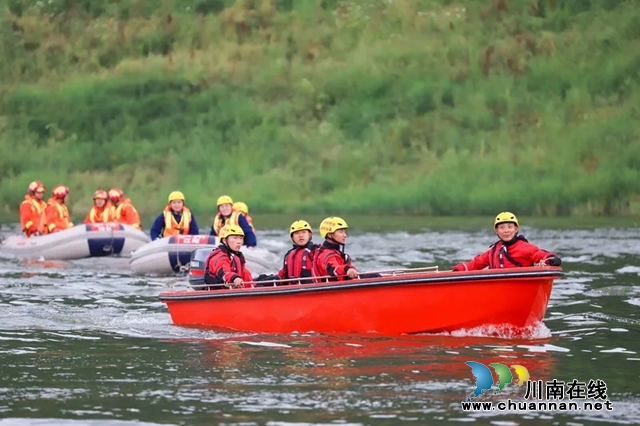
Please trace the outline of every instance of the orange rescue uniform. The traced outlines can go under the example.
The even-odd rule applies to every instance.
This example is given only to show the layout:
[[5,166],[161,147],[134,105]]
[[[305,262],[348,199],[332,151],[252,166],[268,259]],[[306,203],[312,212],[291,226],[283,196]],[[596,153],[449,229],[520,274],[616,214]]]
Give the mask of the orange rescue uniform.
[[44,211],[42,216],[42,220],[40,228],[40,233],[45,234],[52,233],[64,230],[73,227],[69,214],[67,206],[58,199],[56,198],[50,198]]
[[137,211],[131,202],[130,198],[122,198],[117,206],[111,206],[111,218],[113,222],[129,225],[137,229],[141,229],[141,222],[140,217]]
[[19,211],[20,211],[21,228],[28,238],[29,237],[37,232],[41,222],[41,218],[47,205],[45,201],[37,198],[31,195],[25,195],[24,200],[20,205]]

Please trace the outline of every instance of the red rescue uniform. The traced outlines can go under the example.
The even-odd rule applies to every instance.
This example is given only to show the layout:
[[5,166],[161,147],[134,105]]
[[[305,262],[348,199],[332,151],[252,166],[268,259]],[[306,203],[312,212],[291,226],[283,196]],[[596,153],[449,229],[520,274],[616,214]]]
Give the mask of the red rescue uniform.
[[522,267],[530,267],[537,263],[552,257],[558,257],[554,253],[541,249],[527,241],[525,237],[519,235],[508,242],[499,241],[490,246],[490,249],[475,257],[471,261],[459,264],[464,267],[461,269],[457,268],[456,270],[479,270],[487,268],[492,269]]
[[242,253],[233,251],[224,244],[221,244],[209,254],[205,262],[205,271],[204,276],[205,284],[214,284],[207,289],[215,289],[226,288],[222,285],[231,283],[238,277],[245,281],[244,288],[251,288],[252,275],[245,267],[246,261]]
[[313,260],[313,272],[315,277],[330,276],[333,278],[315,279],[314,282],[342,281],[348,279],[345,275],[349,269],[356,269],[351,263],[350,256],[342,251],[340,245],[325,241],[322,245],[318,247]]
[[[310,241],[304,246],[295,245],[285,254],[284,259],[283,266],[276,274],[279,279],[310,278],[313,276],[313,260],[318,246]],[[310,279],[305,279],[300,281],[293,281],[282,283],[283,284],[309,284],[314,281]]]

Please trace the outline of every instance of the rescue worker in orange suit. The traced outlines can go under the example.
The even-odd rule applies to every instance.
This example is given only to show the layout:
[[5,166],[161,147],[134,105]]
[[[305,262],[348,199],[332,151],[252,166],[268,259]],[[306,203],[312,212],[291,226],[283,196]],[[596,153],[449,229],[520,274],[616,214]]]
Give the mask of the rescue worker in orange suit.
[[185,197],[183,193],[179,191],[172,191],[168,197],[168,204],[160,215],[157,216],[150,230],[150,234],[151,240],[177,235],[199,235],[199,228],[195,217],[185,205]]
[[249,225],[255,234],[255,229],[253,225],[253,221],[251,216],[249,214],[249,210],[247,204],[243,202],[234,202],[233,206],[233,210],[237,211],[243,214],[244,214],[245,217]]
[[141,223],[140,216],[129,198],[125,198],[124,193],[120,188],[113,188],[109,190],[108,196],[112,204],[110,211],[110,217],[113,222],[129,225],[137,229],[141,229]]
[[25,196],[23,201],[20,205],[19,210],[20,214],[21,228],[27,237],[37,234],[41,219],[47,204],[44,200],[44,194],[46,189],[43,183],[39,181],[32,181],[28,188],[28,192]]
[[516,216],[510,212],[502,212],[497,215],[494,221],[494,230],[499,238],[499,241],[491,245],[489,249],[468,262],[458,264],[453,267],[452,271],[464,271],[479,270],[487,268],[492,269],[522,267],[529,267],[535,264],[544,264],[552,266],[560,266],[562,262],[560,258],[556,254],[543,250],[528,242],[526,238],[518,233],[519,227],[519,222]]
[[220,241],[220,245],[210,253],[205,262],[205,269],[204,278],[205,284],[211,284],[211,286],[203,289],[246,288],[251,288],[252,277],[250,271],[246,269],[246,261],[243,255],[240,251],[243,244],[244,236],[244,231],[238,225],[225,225],[220,231],[218,237]]
[[257,244],[257,240],[252,228],[249,224],[245,216],[242,212],[233,210],[233,199],[225,194],[217,199],[218,214],[214,217],[210,233],[210,235],[215,235],[219,237],[219,232],[222,227],[228,225],[238,226],[244,231],[244,244],[248,247],[255,247]]
[[93,195],[94,206],[91,209],[85,218],[83,223],[87,224],[94,223],[110,223],[110,218],[111,208],[108,203],[108,195],[105,190],[99,189]]
[[[309,223],[303,220],[297,220],[291,224],[289,231],[293,246],[284,256],[283,267],[276,274],[272,275],[261,274],[255,281],[265,281],[286,280],[298,278],[304,278],[299,281],[287,281],[275,284],[279,285],[300,284],[308,284],[314,282],[311,278],[313,275],[313,259],[317,245],[312,242],[312,229]],[[273,283],[257,284],[257,286],[273,286]]]
[[48,200],[47,205],[43,213],[40,229],[40,234],[48,234],[58,232],[73,227],[66,204],[65,205],[66,198],[70,192],[69,188],[63,185],[55,185],[52,190],[52,197]]

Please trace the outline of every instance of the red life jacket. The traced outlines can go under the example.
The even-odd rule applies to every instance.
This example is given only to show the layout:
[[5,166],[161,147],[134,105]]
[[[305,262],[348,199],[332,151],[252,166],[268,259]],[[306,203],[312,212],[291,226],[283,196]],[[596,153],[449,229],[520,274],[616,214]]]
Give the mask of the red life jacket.
[[[316,250],[318,246],[309,241],[305,246],[294,245],[284,256],[283,267],[278,271],[277,276],[281,279],[304,278],[309,278],[313,276],[313,261]],[[307,284],[312,283],[311,279],[294,282],[289,282],[285,284]]]
[[332,276],[332,278],[317,279],[313,280],[316,282],[339,281],[347,279],[345,275],[348,269],[355,268],[351,263],[350,256],[342,251],[340,245],[325,241],[322,245],[318,246],[313,261],[313,272],[315,277],[328,276]]
[[252,281],[251,273],[245,268],[246,261],[242,253],[230,250],[226,245],[221,244],[209,254],[205,262],[204,280],[205,284],[217,284],[208,289],[216,289],[225,288],[222,284],[227,283],[231,283],[238,277],[242,278],[245,282],[245,287],[250,289],[251,285],[246,283]]

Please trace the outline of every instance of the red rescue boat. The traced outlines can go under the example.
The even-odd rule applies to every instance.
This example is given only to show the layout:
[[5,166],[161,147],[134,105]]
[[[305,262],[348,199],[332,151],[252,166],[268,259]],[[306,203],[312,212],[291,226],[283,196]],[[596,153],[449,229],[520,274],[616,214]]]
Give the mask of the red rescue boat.
[[166,304],[174,325],[197,326],[223,330],[270,333],[310,332],[333,333],[353,332],[376,333],[388,335],[447,332],[490,325],[526,328],[543,320],[554,280],[564,275],[562,269],[557,267],[528,267],[461,272],[422,272],[330,283],[203,291],[173,291],[160,293],[160,300]]

